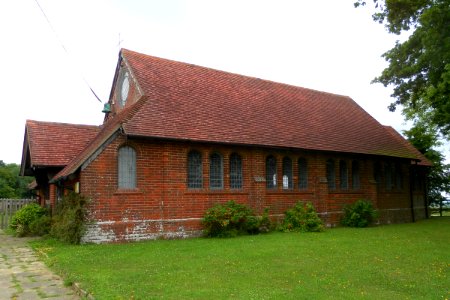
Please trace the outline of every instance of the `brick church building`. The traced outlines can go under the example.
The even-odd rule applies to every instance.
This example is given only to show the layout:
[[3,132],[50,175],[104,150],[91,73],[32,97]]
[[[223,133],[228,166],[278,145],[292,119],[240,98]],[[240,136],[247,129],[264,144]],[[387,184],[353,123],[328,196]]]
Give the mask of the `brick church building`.
[[68,190],[78,192],[90,198],[89,210],[90,222],[84,241],[98,243],[173,237],[195,236],[201,233],[201,220],[206,210],[215,204],[232,200],[248,205],[258,214],[266,208],[275,220],[298,201],[311,202],[327,225],[333,226],[339,223],[343,206],[359,199],[369,199],[379,211],[381,223],[408,222],[427,217],[425,178],[429,161],[392,128],[381,125],[349,97],[293,86],[150,56],[124,49],[120,52],[109,101],[104,107],[105,121],[101,126],[78,125],[27,120],[25,130],[21,174],[35,176],[35,188],[42,205],[54,206]]

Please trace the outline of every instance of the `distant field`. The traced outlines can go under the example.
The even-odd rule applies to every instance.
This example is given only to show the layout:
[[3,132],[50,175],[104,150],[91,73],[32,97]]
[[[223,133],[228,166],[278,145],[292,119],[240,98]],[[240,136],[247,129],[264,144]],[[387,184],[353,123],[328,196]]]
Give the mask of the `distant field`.
[[47,256],[47,263],[66,278],[66,283],[78,282],[97,299],[147,299],[156,298],[181,299],[355,299],[450,299],[450,217],[442,217],[406,224],[383,226],[361,229],[340,228],[328,230],[322,233],[275,233],[226,239],[212,239],[164,240],[116,245],[95,245],[67,246],[51,240],[33,242],[33,247]]
[[[448,209],[443,210],[442,215],[445,216],[450,216],[450,209],[446,208]],[[432,212],[431,210],[431,215],[432,217],[439,216],[440,216],[440,215],[439,211],[437,211],[433,210]]]

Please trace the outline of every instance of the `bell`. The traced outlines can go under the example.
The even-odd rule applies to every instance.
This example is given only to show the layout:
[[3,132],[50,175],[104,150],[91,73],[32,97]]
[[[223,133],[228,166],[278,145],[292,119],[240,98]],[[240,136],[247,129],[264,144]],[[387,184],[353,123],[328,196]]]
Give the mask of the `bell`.
[[102,111],[103,113],[107,113],[111,112],[111,110],[110,103],[106,103],[105,102],[104,107]]

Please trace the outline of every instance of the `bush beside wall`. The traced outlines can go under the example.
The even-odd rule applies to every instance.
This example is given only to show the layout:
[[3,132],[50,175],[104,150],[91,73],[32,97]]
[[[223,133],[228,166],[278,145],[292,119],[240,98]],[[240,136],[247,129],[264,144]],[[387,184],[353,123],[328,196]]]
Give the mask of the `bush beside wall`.
[[344,215],[341,222],[344,226],[355,227],[366,227],[370,225],[375,221],[378,216],[378,212],[374,208],[371,202],[366,200],[359,200],[354,203],[350,205],[346,205],[344,208]]
[[312,204],[310,203],[303,204],[302,202],[298,202],[293,208],[286,211],[284,219],[281,225],[281,231],[288,232],[292,231],[309,232],[320,232],[324,230],[323,222],[318,216]]
[[86,224],[87,214],[86,205],[88,201],[87,198],[79,194],[71,193],[62,198],[62,199],[57,205],[55,214],[53,217],[53,223],[51,229],[51,235],[60,240],[72,244],[79,244],[86,229],[85,222]]
[[49,221],[48,210],[35,203],[31,203],[24,206],[15,213],[10,222],[9,227],[14,233],[16,235],[20,237],[24,236],[41,235],[46,235],[49,231]]

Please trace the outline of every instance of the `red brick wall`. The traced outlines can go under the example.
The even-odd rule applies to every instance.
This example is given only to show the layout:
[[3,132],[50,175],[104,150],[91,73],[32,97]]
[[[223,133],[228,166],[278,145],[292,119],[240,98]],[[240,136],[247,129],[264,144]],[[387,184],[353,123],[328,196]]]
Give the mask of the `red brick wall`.
[[[97,222],[91,228],[85,240],[96,242],[103,242],[146,239],[161,237],[180,237],[198,234],[201,229],[200,221],[206,210],[215,204],[232,200],[249,205],[259,215],[267,206],[274,218],[281,217],[284,211],[292,206],[298,201],[311,201],[323,219],[330,226],[338,224],[342,207],[359,199],[367,199],[372,201],[376,207],[382,211],[382,222],[410,221],[410,210],[409,185],[405,179],[402,191],[387,192],[375,183],[373,177],[373,159],[366,156],[356,156],[308,151],[295,151],[236,146],[188,143],[151,140],[142,141],[128,140],[121,135],[103,150],[101,154],[80,172],[80,184],[81,192],[92,199],[90,206],[91,218]],[[133,190],[117,190],[117,158],[118,148],[126,144],[134,148],[137,155],[137,188]],[[197,150],[202,154],[203,164],[203,188],[198,190],[187,189],[187,156],[190,150]],[[209,190],[209,154],[217,152],[223,156],[224,190]],[[234,151],[241,156],[244,177],[242,190],[237,191],[229,189],[229,157]],[[277,157],[277,190],[267,190],[264,182],[257,179],[265,178],[265,161],[268,154]],[[293,164],[293,190],[282,190],[282,160],[284,156],[291,157]],[[300,156],[308,160],[308,189],[303,191],[297,190],[298,180],[297,160]],[[334,158],[336,165],[336,191],[329,192],[326,180],[325,162],[328,158]],[[344,191],[339,189],[339,160],[347,161],[349,172],[349,188]],[[351,160],[358,159],[360,167],[360,190],[352,190]],[[409,178],[407,161],[402,161],[402,169],[404,178]]]

